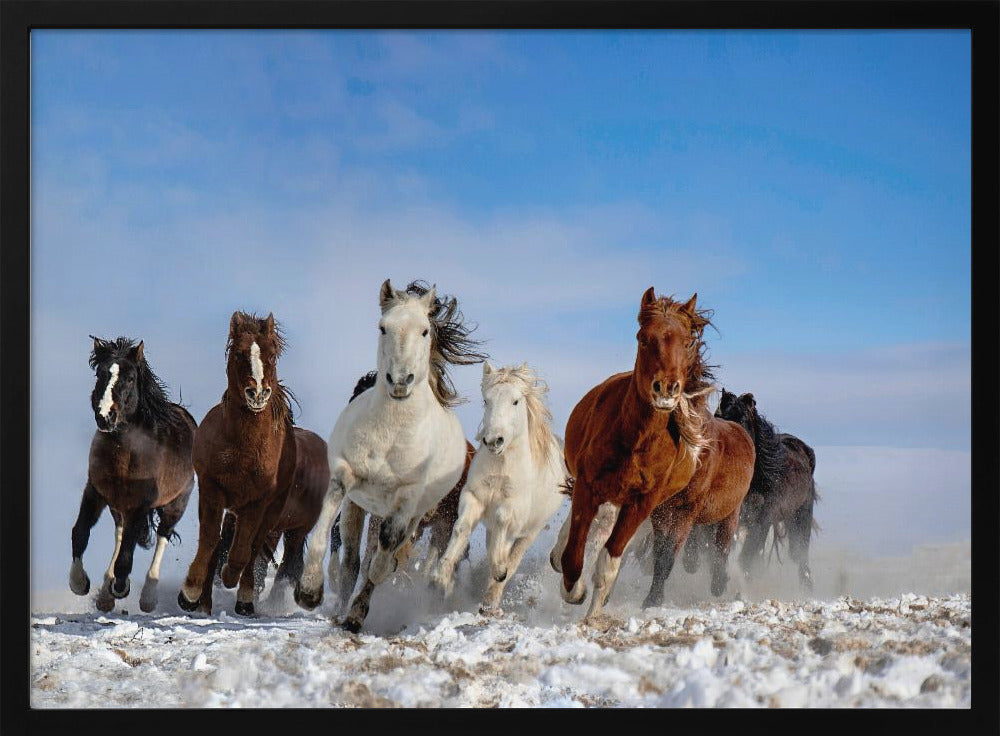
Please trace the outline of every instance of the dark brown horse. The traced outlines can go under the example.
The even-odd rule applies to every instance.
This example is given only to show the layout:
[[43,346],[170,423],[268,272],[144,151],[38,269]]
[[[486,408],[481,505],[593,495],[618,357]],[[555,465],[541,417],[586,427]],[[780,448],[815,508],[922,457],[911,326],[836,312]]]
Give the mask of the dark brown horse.
[[588,532],[599,506],[607,501],[620,508],[617,519],[595,566],[593,595],[587,617],[595,616],[605,603],[616,580],[623,552],[636,530],[658,505],[687,488],[698,466],[699,457],[711,439],[703,435],[706,414],[698,409],[695,400],[711,391],[710,372],[703,359],[702,331],[710,322],[709,311],[696,309],[696,294],[683,304],[668,297],[657,297],[652,286],[642,294],[638,316],[637,353],[633,371],[616,374],[588,392],[572,410],[565,433],[565,455],[569,471],[574,478],[569,526],[562,553],[549,556],[563,576],[560,592],[567,602],[581,604],[588,591],[581,577]]
[[276,544],[276,533],[285,532],[285,555],[279,577],[296,577],[301,567],[303,541],[315,522],[330,478],[325,442],[314,433],[294,426],[290,392],[277,380],[276,364],[286,344],[271,314],[265,319],[238,311],[232,315],[227,346],[227,388],[220,403],[208,411],[194,438],[193,459],[199,485],[199,539],[196,553],[177,599],[183,610],[212,612],[212,576],[221,553],[220,536],[224,511],[228,510],[236,519],[227,559],[220,572],[222,584],[229,589],[238,583],[236,613],[250,616],[254,611],[254,560],[269,546]]
[[699,457],[699,464],[686,489],[657,506],[650,516],[653,532],[654,571],[650,589],[643,607],[656,606],[662,603],[664,585],[671,572],[677,554],[695,525],[711,531],[714,540],[711,591],[714,596],[721,596],[728,581],[727,566],[731,544],[738,527],[742,505],[749,489],[754,470],[755,450],[751,437],[739,424],[709,414],[703,399],[698,398],[696,410],[703,413],[702,436],[710,441]]
[[140,597],[140,609],[146,613],[155,609],[160,566],[165,547],[186,507],[193,487],[192,445],[197,423],[188,411],[179,405],[168,401],[165,388],[145,359],[143,343],[120,337],[110,342],[95,337],[89,365],[96,371],[96,383],[90,399],[97,427],[91,443],[87,479],[76,523],[72,530],[72,564],[69,579],[71,591],[82,596],[90,591],[90,580],[81,563],[93,527],[107,505],[115,522],[116,545],[95,605],[102,611],[111,611],[115,600],[128,596],[136,543],[148,549],[154,528],[157,535],[156,549]]

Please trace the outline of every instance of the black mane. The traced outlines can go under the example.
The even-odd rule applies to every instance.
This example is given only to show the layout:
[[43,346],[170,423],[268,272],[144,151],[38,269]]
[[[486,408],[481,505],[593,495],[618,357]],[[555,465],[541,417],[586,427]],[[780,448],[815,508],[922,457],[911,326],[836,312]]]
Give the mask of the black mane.
[[95,370],[99,365],[110,362],[126,362],[136,367],[136,389],[138,401],[134,417],[129,418],[129,422],[136,422],[152,430],[157,436],[163,431],[169,428],[175,429],[184,426],[184,412],[175,411],[176,405],[168,399],[166,384],[154,374],[145,357],[137,364],[128,354],[138,346],[139,342],[120,335],[116,340],[104,340],[91,336],[95,343],[89,359],[89,366]]

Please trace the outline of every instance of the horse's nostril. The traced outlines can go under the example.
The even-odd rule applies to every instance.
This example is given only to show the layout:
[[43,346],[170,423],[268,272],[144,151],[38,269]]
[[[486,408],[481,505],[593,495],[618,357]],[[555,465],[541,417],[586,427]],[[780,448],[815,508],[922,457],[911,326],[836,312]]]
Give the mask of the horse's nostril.
[[245,389],[245,393],[246,395],[249,399],[253,399],[254,397],[254,391],[253,389],[249,387]]
[[497,446],[501,446],[504,442],[504,438],[501,436],[497,438],[496,443]]
[[658,381],[654,381],[652,385],[653,392],[659,394],[661,390],[661,383]]
[[384,375],[386,375],[386,379],[389,384],[393,384],[394,382],[391,373],[388,372]]
[[406,378],[406,382],[407,384],[411,384],[414,380],[414,374],[410,373],[411,374],[408,374]]
[[269,388],[265,388],[262,394],[262,398],[265,399],[269,398],[269,397],[271,393],[271,389]]
[[679,381],[675,381],[671,386],[670,391],[671,395],[676,395],[680,393],[680,385]]

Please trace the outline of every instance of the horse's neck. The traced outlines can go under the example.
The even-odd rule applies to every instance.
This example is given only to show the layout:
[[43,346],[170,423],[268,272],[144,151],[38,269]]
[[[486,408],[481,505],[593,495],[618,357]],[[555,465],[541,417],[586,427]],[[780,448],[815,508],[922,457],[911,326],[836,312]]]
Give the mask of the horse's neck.
[[669,426],[671,414],[657,411],[644,400],[640,396],[633,372],[628,381],[617,417],[619,435],[624,443],[629,446],[634,446],[641,443],[652,435],[670,437]]

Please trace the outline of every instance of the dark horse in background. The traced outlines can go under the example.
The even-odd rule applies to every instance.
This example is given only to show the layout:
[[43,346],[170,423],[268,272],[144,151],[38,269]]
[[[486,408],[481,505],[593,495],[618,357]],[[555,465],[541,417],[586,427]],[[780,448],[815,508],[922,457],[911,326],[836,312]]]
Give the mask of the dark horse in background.
[[194,438],[193,460],[199,483],[199,543],[177,601],[184,610],[211,613],[213,575],[222,551],[220,541],[224,510],[236,517],[227,559],[220,572],[222,584],[229,589],[239,584],[235,612],[241,615],[253,615],[255,594],[254,563],[265,549],[273,550],[278,533],[284,533],[285,552],[275,582],[297,580],[301,570],[304,540],[318,517],[330,475],[325,443],[316,433],[294,426],[290,392],[277,378],[276,364],[286,344],[271,313],[264,319],[237,310],[231,317],[227,348],[227,388],[220,403],[208,411]]
[[155,529],[156,549],[139,599],[142,612],[151,612],[156,606],[160,566],[164,550],[186,508],[194,483],[192,447],[197,422],[185,408],[168,400],[164,384],[156,376],[145,359],[143,343],[123,337],[106,341],[92,336],[94,342],[89,364],[96,372],[96,383],[90,399],[97,428],[91,443],[87,478],[76,523],[72,530],[72,563],[69,579],[70,589],[78,595],[87,595],[91,584],[81,558],[88,544],[91,530],[107,505],[115,523],[115,548],[95,603],[100,611],[111,611],[115,599],[125,598],[130,593],[130,579],[136,544],[149,549]]
[[[773,424],[758,411],[753,393],[738,395],[724,389],[715,415],[739,423],[753,438],[757,454],[751,486],[741,510],[740,524],[747,531],[739,558],[744,574],[749,577],[758,569],[763,559],[767,535],[773,531],[774,549],[778,549],[782,541],[787,539],[790,556],[797,563],[800,583],[808,590],[812,591],[812,576],[808,560],[811,535],[816,527],[813,515],[815,504],[819,498],[814,478],[816,459],[812,448],[794,435],[777,431]],[[692,535],[684,551],[685,568],[690,572],[697,571],[699,554],[705,547],[704,529],[700,536]]]

